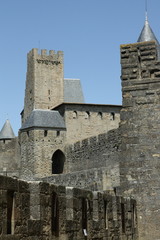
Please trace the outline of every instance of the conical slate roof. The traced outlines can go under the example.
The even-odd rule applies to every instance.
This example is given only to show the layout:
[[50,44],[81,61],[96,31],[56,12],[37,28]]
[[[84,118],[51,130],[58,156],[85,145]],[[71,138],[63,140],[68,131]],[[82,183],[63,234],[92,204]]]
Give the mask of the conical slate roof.
[[5,124],[4,124],[0,133],[0,140],[10,139],[15,138],[15,135],[12,128],[9,120],[6,120]]
[[155,40],[157,45],[159,45],[159,43],[149,24],[147,15],[146,14],[146,18],[144,26],[139,37],[137,42],[142,42]]

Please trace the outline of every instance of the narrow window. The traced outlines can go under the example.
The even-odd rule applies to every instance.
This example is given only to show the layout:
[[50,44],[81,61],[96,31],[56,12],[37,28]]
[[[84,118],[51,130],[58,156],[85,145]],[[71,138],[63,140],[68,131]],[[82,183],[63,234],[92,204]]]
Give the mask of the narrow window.
[[57,131],[56,135],[58,136],[56,137],[60,136],[60,131]]
[[108,220],[107,207],[107,202],[108,201],[104,200],[104,217],[105,229],[108,229]]
[[133,228],[137,227],[136,226],[136,209],[134,204],[133,204],[132,217]]
[[89,119],[90,117],[90,113],[91,112],[87,111],[85,113],[85,119]]
[[77,111],[74,111],[73,114],[73,119],[77,119]]
[[51,226],[52,235],[57,236],[55,237],[59,237],[59,203],[57,194],[54,191],[52,194],[52,200],[51,198],[52,203],[51,208],[52,213]]
[[111,120],[113,120],[114,122],[115,118],[115,113],[113,112],[111,112]]
[[102,112],[98,112],[98,116],[99,116],[101,120],[103,116]]
[[121,203],[121,214],[122,228],[122,233],[125,233],[125,207],[124,203]]
[[44,137],[46,137],[48,133],[48,131],[46,129],[44,132]]
[[63,173],[64,164],[65,160],[65,156],[61,150],[58,150],[53,154],[52,159],[52,174],[59,174]]
[[7,194],[7,234],[14,234],[14,204],[15,206],[14,192],[12,191],[8,191]]
[[87,236],[87,200],[84,198],[82,198],[82,229],[84,236]]

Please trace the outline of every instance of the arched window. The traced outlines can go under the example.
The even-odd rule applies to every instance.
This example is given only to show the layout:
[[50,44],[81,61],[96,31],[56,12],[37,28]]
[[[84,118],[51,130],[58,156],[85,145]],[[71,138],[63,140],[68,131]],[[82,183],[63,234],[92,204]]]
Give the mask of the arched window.
[[111,120],[113,120],[114,122],[115,118],[115,113],[113,112],[109,113],[111,114]]
[[63,173],[64,164],[65,160],[65,156],[63,152],[60,150],[56,150],[58,151],[55,151],[52,157],[52,174],[59,174]]
[[77,119],[78,118],[77,111],[74,111],[73,114],[73,119]]
[[98,112],[98,116],[99,116],[101,120],[103,116],[102,112]]
[[91,112],[87,111],[85,113],[85,119],[89,119],[90,117],[90,113]]

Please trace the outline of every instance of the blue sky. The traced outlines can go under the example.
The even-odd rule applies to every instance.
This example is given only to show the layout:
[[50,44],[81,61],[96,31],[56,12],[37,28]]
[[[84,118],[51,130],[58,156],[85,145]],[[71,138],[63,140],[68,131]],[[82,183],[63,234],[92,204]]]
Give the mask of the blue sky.
[[[20,126],[20,113],[23,109],[26,74],[26,54],[33,48],[60,50],[64,51],[65,65],[65,70],[64,77],[69,78],[80,78],[82,85],[86,102],[91,103],[114,104],[121,104],[120,58],[119,49],[120,44],[131,43],[136,42],[144,24],[145,14],[145,0],[47,0],[1,0],[0,5],[0,51],[1,55],[0,60],[0,80],[1,84],[0,91],[0,130],[8,117],[16,135]],[[148,15],[150,24],[156,36],[160,41],[160,0],[148,0]]]

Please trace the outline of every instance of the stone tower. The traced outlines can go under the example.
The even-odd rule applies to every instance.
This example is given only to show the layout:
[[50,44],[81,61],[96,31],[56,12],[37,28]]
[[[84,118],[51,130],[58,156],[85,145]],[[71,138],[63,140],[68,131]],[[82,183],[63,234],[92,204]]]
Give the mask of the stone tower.
[[33,109],[45,109],[43,110],[51,109],[58,105],[64,101],[64,84],[63,61],[63,52],[59,51],[56,53],[52,50],[49,51],[49,54],[47,54],[47,50],[41,50],[41,54],[38,53],[38,49],[33,49],[28,53],[27,70],[26,88],[25,92],[24,111],[22,117],[22,123],[24,123],[29,116]]
[[[63,170],[64,161],[65,157],[63,154],[64,148],[65,130],[66,130],[64,121],[58,111],[42,110],[33,110],[31,114],[25,123],[21,127],[19,136],[21,152],[21,170],[20,177],[23,179],[29,180],[43,177],[51,175],[54,173],[61,173]],[[60,154],[57,156],[59,163],[55,163],[54,154],[58,149]]]
[[42,177],[47,175],[51,175],[54,170],[52,168],[52,154],[58,149],[62,149],[65,132],[65,123],[58,111],[50,111],[56,106],[60,104],[64,101],[64,84],[63,61],[63,52],[59,51],[56,53],[51,49],[47,55],[47,50],[41,50],[41,54],[38,53],[38,49],[33,49],[28,53],[27,66],[27,73],[25,94],[24,109],[22,113],[22,126],[19,133],[20,146],[21,150],[21,171],[20,176],[24,179],[32,179],[35,177]]
[[139,232],[140,240],[154,240],[159,239],[160,233],[159,222],[160,224],[160,135],[159,131],[160,127],[160,62],[158,58],[158,54],[157,43],[154,41],[146,42],[148,41],[134,44],[124,45],[121,46],[122,81],[123,101],[123,108],[121,112],[121,123],[122,143],[120,162],[120,175],[122,192],[126,195],[135,197],[138,204],[138,214]]
[[139,235],[141,239],[148,240],[152,239],[155,240],[159,239],[160,233],[159,225],[160,219],[159,208],[160,210],[160,187],[159,189],[160,181],[160,144],[159,146],[160,138],[159,130],[160,114],[160,46],[158,41],[149,24],[147,14],[147,12],[144,26],[138,39],[138,44],[121,45],[122,82],[123,104],[123,108],[121,114],[121,121],[122,143],[121,166],[120,170],[122,191],[127,195],[132,195],[137,199],[138,205]]

